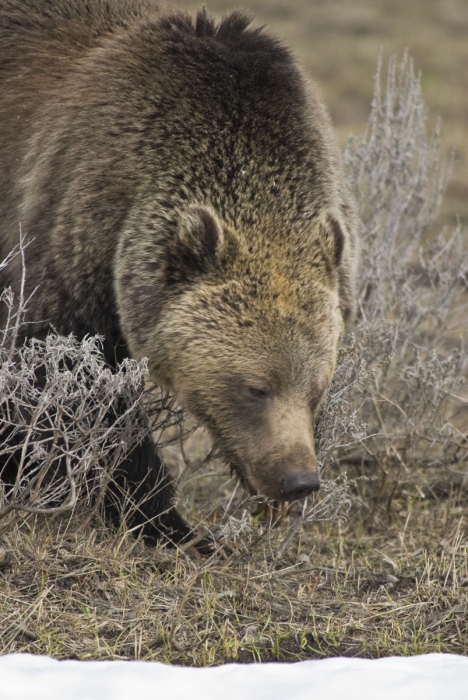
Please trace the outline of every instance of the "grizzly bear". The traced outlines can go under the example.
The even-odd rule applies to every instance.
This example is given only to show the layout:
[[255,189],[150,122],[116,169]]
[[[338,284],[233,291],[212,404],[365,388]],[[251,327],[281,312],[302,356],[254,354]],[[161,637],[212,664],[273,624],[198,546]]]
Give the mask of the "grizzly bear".
[[[0,0],[0,261],[18,244],[20,227],[26,239],[26,296],[31,296],[22,337],[44,338],[52,327],[61,334],[103,335],[105,359],[113,368],[126,357],[147,358],[151,379],[174,394],[184,407],[208,428],[216,448],[247,489],[279,501],[292,501],[319,489],[319,477],[314,447],[313,419],[332,377],[345,324],[352,314],[357,248],[355,210],[345,183],[340,156],[320,94],[286,47],[263,29],[250,29],[250,19],[240,12],[229,13],[218,24],[201,9],[194,17],[178,10],[162,10],[150,0]],[[119,466],[120,490],[142,502],[130,525],[151,542],[163,537],[177,543],[190,535],[190,529],[173,505],[174,488],[149,436]],[[22,269],[17,258],[5,269],[1,283],[19,293]]]

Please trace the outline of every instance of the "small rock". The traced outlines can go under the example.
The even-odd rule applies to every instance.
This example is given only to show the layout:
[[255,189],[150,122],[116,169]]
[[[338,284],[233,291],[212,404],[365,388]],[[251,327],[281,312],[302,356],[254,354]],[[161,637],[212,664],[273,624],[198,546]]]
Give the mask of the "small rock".
[[259,648],[260,649],[269,649],[272,647],[272,643],[270,638],[265,636],[262,636],[255,642],[255,646]]
[[234,596],[234,592],[231,590],[224,590],[226,591],[222,591],[217,594],[216,595],[216,599],[231,598],[235,597]]
[[245,641],[250,641],[254,639],[257,635],[258,633],[258,629],[256,625],[253,624],[246,627],[243,639]]
[[38,634],[34,631],[28,628],[23,625],[19,625],[16,627],[16,631],[17,635],[22,635],[28,639],[32,641],[36,641],[40,639],[39,638]]

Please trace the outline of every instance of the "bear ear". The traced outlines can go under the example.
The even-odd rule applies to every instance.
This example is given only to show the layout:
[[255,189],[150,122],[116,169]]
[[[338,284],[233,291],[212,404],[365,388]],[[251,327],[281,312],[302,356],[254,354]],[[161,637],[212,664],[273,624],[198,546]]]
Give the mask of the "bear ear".
[[322,239],[324,244],[324,248],[327,256],[334,267],[339,267],[341,263],[345,242],[345,234],[342,225],[336,217],[329,213],[327,213],[324,221],[322,224]]
[[225,237],[221,223],[212,210],[202,206],[192,206],[181,212],[177,230],[174,237],[169,243],[166,261],[166,278],[169,285],[174,284],[188,282],[211,271],[221,256],[225,247]]

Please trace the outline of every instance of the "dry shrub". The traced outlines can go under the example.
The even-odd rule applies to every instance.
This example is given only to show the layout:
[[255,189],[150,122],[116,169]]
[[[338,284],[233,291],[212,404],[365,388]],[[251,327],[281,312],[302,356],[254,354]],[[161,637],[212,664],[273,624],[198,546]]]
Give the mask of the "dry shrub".
[[[181,414],[166,393],[144,392],[144,378],[147,373],[146,363],[127,359],[114,372],[106,365],[99,337],[86,337],[79,343],[72,335],[64,337],[52,332],[43,342],[33,338],[18,347],[17,339],[25,317],[28,302],[22,292],[16,301],[10,289],[5,289],[0,299],[6,306],[8,321],[0,336],[0,520],[4,520],[0,532],[9,528],[15,518],[23,519],[26,514],[53,514],[74,511],[78,504],[97,505],[102,503],[104,492],[115,470],[132,448],[152,429],[160,431],[181,420]],[[7,265],[15,254],[23,257],[23,291],[26,272],[24,261],[25,244],[22,237],[19,246],[1,265]],[[151,424],[148,418],[149,409],[156,420]]]
[[468,250],[460,228],[433,236],[432,230],[439,208],[450,168],[441,166],[439,158],[439,124],[429,138],[426,129],[426,115],[419,76],[415,75],[412,63],[406,54],[399,65],[394,57],[389,63],[386,91],[381,93],[381,64],[376,75],[374,97],[368,127],[362,139],[351,138],[345,152],[350,187],[356,199],[362,226],[362,250],[358,294],[358,317],[350,343],[344,349],[326,402],[317,421],[318,446],[323,464],[358,465],[357,473],[376,481],[378,488],[361,490],[371,500],[362,504],[373,518],[381,505],[389,511],[394,494],[407,482],[421,483],[446,469],[454,477],[453,469],[466,467],[468,450],[466,401],[462,397],[467,378],[468,358],[464,342],[467,323]]

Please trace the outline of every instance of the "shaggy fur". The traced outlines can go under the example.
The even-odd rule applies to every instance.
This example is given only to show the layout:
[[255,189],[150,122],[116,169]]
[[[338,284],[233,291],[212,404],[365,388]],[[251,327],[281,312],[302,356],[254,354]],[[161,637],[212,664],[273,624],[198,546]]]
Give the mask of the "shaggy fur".
[[[27,293],[38,287],[30,303],[28,320],[37,322],[29,333],[43,338],[51,326],[65,334],[104,334],[106,359],[112,366],[126,356],[148,357],[152,379],[174,391],[182,403],[208,427],[219,450],[247,488],[277,499],[298,497],[318,487],[311,420],[332,377],[344,324],[352,314],[356,251],[356,222],[330,123],[315,86],[305,76],[288,50],[263,30],[249,28],[249,20],[241,13],[228,14],[218,25],[201,10],[194,18],[178,11],[161,11],[149,0],[0,0],[0,259],[18,243],[19,225],[32,243],[27,249]],[[151,465],[152,480],[166,479],[159,459],[147,444],[124,465],[129,482],[140,481],[142,460]],[[149,519],[146,536],[157,536],[157,518],[173,497],[168,484],[163,498],[142,508]],[[21,270],[13,263],[2,282],[18,290]],[[174,508],[169,510],[169,528],[187,533]]]

